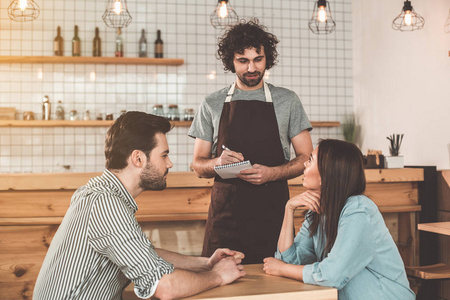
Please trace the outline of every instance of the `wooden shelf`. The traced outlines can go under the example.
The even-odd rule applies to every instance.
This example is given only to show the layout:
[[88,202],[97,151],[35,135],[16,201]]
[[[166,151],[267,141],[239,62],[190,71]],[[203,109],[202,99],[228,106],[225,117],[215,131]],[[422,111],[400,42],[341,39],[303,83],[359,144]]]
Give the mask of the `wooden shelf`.
[[[0,120],[0,127],[109,127],[115,121],[105,120],[97,120],[83,121],[79,120],[75,121],[63,120],[51,120],[47,121],[39,120]],[[188,127],[191,125],[191,121],[171,121],[171,125],[178,127]]]
[[[108,127],[115,121],[95,120],[86,121],[52,120],[47,121],[39,120],[32,120],[28,121],[24,120],[0,120],[0,127]],[[341,124],[338,122],[311,122],[313,127],[337,127]],[[190,127],[192,121],[171,121],[171,125],[178,127]]]
[[338,127],[340,126],[340,122],[336,121],[323,122],[321,121],[311,121],[312,126],[315,127]]
[[39,63],[62,64],[124,64],[131,65],[129,64],[139,65],[171,65],[176,66],[184,64],[184,59],[155,58],[146,58],[124,57],[82,57],[60,56],[0,56],[0,63]]

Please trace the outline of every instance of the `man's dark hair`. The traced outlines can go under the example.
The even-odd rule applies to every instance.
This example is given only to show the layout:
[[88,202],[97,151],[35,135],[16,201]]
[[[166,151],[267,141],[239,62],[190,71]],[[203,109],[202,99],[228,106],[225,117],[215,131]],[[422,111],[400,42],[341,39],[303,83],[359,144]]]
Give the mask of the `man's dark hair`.
[[137,111],[130,111],[120,116],[108,130],[105,142],[105,147],[106,169],[120,170],[126,167],[128,158],[134,150],[139,150],[145,153],[148,158],[151,151],[156,145],[155,134],[160,133],[165,134],[172,129],[169,121],[165,118]]
[[258,18],[254,18],[249,21],[241,20],[240,23],[234,26],[227,31],[225,33],[220,39],[219,37],[217,56],[222,60],[225,71],[230,71],[235,73],[235,70],[233,62],[235,53],[243,54],[246,49],[255,48],[259,54],[260,50],[263,45],[266,58],[266,70],[268,70],[274,66],[277,62],[278,51],[277,53],[276,46],[279,41],[276,36],[268,32],[265,26],[259,24]]

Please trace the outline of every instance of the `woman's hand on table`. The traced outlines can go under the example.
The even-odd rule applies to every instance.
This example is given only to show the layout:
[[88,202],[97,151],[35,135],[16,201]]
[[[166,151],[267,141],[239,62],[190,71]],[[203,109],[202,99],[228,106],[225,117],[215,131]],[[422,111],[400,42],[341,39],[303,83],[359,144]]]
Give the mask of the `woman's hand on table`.
[[288,264],[278,259],[272,257],[268,257],[263,260],[264,264],[263,269],[266,274],[270,275],[279,276],[283,276],[282,271],[284,266]]
[[286,207],[287,208],[293,211],[299,207],[304,206],[308,207],[308,208],[314,212],[319,213],[320,213],[320,193],[316,191],[309,190],[305,192],[300,194],[293,197],[287,202]]

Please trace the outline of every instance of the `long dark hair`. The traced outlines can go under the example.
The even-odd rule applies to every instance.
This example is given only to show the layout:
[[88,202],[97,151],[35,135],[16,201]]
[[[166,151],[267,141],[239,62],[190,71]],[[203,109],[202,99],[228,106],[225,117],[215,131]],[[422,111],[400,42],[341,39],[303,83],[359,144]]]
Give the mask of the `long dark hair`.
[[322,260],[327,256],[333,246],[336,239],[340,214],[347,200],[350,196],[359,195],[364,193],[366,185],[362,152],[353,144],[339,140],[329,139],[319,140],[318,147],[318,168],[321,179],[321,183],[320,214],[314,213],[307,215],[311,224],[309,229],[311,237],[316,234],[320,226],[326,237],[326,242],[322,256]]
[[255,48],[259,54],[263,45],[266,58],[266,70],[268,70],[276,64],[278,53],[276,49],[276,46],[279,41],[276,36],[268,32],[266,27],[259,24],[259,20],[257,18],[253,18],[249,21],[241,20],[240,23],[232,27],[219,39],[217,55],[222,61],[224,66],[224,70],[235,73],[235,70],[233,62],[235,53],[243,54],[246,49]]
[[105,154],[106,162],[105,164],[107,169],[120,170],[127,166],[127,159],[134,150],[141,150],[148,158],[151,151],[156,145],[155,134],[160,133],[165,134],[172,129],[169,121],[165,118],[137,111],[130,111],[120,116],[109,129],[105,141]]

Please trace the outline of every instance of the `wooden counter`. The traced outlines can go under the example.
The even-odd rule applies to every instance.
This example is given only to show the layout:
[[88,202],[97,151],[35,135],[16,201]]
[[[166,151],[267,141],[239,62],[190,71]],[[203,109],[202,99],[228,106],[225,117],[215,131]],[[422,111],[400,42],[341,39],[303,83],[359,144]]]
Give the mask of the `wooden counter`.
[[[69,205],[70,199],[75,190],[86,183],[92,177],[101,173],[53,173],[51,174],[0,174],[0,294],[3,299],[30,299],[36,278],[49,245]],[[168,175],[168,188],[163,191],[148,191],[143,193],[136,199],[139,209],[136,216],[144,231],[156,246],[187,254],[200,255],[205,222],[209,205],[213,179],[201,179],[191,172],[173,172]],[[416,212],[420,210],[418,191],[418,182],[423,181],[423,169],[384,169],[382,170],[366,170],[367,187],[366,194],[377,204],[398,247],[406,265],[419,265],[417,259],[418,254],[416,224]],[[302,185],[302,176],[289,181],[290,195],[299,194],[305,190]],[[297,210],[295,224],[298,231],[306,211]]]

